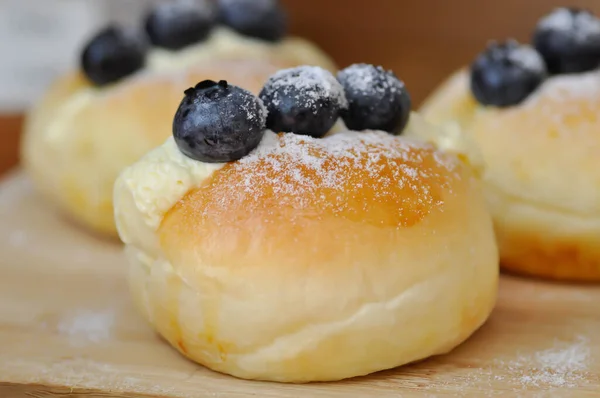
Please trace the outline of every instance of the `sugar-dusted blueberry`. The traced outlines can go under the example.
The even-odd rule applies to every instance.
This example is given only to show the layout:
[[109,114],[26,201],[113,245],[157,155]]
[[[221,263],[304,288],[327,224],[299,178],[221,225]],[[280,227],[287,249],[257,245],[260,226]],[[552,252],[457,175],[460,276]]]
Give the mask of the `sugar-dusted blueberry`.
[[225,81],[218,82],[206,80],[185,91],[185,96],[176,113],[173,124],[173,132],[174,138],[181,152],[190,158],[207,163],[222,163],[238,160],[247,155],[258,146],[264,134],[265,128],[266,111],[260,99],[244,89],[229,84]]
[[475,60],[471,65],[470,85],[473,95],[481,104],[490,106],[505,107],[517,105],[527,98],[547,77],[546,67],[543,58],[533,47],[519,44],[515,39],[499,43],[493,41]]
[[411,98],[403,82],[391,71],[386,71],[380,66],[364,64],[354,64],[339,72],[337,78],[344,88],[349,107],[342,111],[341,115],[347,127],[352,130],[381,130],[396,135],[401,133],[408,122],[411,108]]
[[540,20],[535,30],[533,37],[533,44],[546,61],[548,71],[552,74],[560,74],[579,73],[595,69],[600,66],[600,20],[589,11],[584,9],[568,8],[556,8],[555,10]]
[[218,0],[219,13],[221,22],[232,29],[243,35],[268,41],[277,41],[285,36],[287,27],[287,17],[285,11],[278,0]]
[[270,77],[259,95],[268,110],[267,127],[276,132],[287,132],[319,138],[324,136],[338,120],[341,109],[347,108],[347,102],[341,85],[331,73],[319,67],[309,66],[303,66],[294,68],[282,70]]
[[142,34],[132,29],[111,25],[98,32],[85,46],[81,55],[81,66],[83,71],[89,80],[97,86],[101,86],[116,82],[134,73],[144,67],[147,53],[147,45]]
[[147,33],[153,45],[172,50],[178,50],[188,46],[202,41],[207,38],[216,22],[217,13],[213,4],[208,0],[177,0],[172,2],[160,3],[152,9],[146,18],[145,27]]

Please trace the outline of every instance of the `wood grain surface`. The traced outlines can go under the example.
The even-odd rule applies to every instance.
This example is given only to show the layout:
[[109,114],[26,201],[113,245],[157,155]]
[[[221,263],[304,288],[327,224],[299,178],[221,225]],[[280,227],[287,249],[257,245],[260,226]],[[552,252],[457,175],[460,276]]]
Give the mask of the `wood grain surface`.
[[498,305],[491,318],[472,338],[448,355],[429,359],[420,363],[338,383],[323,383],[308,385],[289,385],[244,381],[212,372],[184,359],[159,338],[134,310],[130,301],[125,276],[127,269],[119,243],[94,238],[65,219],[36,194],[27,178],[18,172],[9,176],[0,187],[0,385],[0,398],[23,397],[182,397],[289,398],[303,396],[321,398],[436,396],[445,395],[471,397],[490,396],[580,397],[597,396],[600,386],[600,287],[552,284],[505,276],[502,280]]

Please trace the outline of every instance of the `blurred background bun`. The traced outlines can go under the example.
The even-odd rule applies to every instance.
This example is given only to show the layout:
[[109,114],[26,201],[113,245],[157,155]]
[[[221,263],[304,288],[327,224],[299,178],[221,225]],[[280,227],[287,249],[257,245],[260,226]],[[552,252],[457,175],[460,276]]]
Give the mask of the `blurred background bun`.
[[[290,14],[290,33],[302,36],[317,43],[343,67],[360,60],[369,63],[380,64],[395,71],[407,82],[415,107],[453,71],[472,60],[490,38],[514,37],[522,41],[528,41],[534,24],[541,15],[558,6],[576,6],[589,8],[596,13],[600,12],[600,3],[596,0],[453,0],[424,0],[412,2],[393,0],[374,0],[367,2],[360,0],[282,0]],[[64,72],[72,60],[73,50],[82,43],[86,34],[92,32],[108,19],[131,20],[144,5],[154,1],[124,0],[0,0],[0,52],[2,59],[0,66],[0,130],[2,134],[0,149],[0,171],[5,171],[17,163],[18,142],[25,109],[42,93],[54,78]]]

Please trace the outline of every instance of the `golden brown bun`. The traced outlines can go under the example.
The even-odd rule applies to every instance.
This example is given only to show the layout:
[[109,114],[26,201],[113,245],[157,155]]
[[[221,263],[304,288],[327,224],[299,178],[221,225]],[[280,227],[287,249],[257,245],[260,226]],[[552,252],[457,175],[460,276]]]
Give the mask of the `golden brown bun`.
[[[423,145],[382,133],[342,133],[320,140],[272,133],[273,148],[215,170],[180,198],[169,198],[173,203],[155,229],[150,228],[148,210],[165,199],[159,194],[151,195],[143,176],[184,163],[174,156],[172,140],[126,170],[117,181],[115,189],[116,219],[132,263],[130,280],[134,297],[143,314],[165,339],[187,357],[210,368],[242,378],[290,382],[330,381],[362,375],[446,353],[465,340],[487,319],[495,303],[498,273],[498,257],[491,220],[477,182],[469,169],[453,157]],[[169,176],[152,174],[159,182],[154,189],[161,190]]]
[[553,77],[546,82],[521,105],[503,109],[479,106],[469,90],[468,72],[463,70],[453,76],[425,102],[422,111],[426,118],[437,123],[457,122],[468,137],[474,139],[485,163],[484,182],[486,194],[495,222],[502,263],[506,269],[525,274],[565,280],[600,281],[600,156],[600,73],[594,72],[585,74]]
[[177,71],[157,72],[143,72],[115,85],[100,89],[92,87],[80,73],[72,73],[61,78],[50,88],[45,97],[30,113],[26,124],[22,146],[22,160],[25,167],[39,188],[68,214],[78,221],[101,233],[116,236],[112,202],[112,189],[119,172],[151,149],[161,144],[171,133],[173,116],[183,97],[183,90],[205,79],[224,79],[258,94],[269,76],[284,67],[290,66],[287,61],[232,60],[214,62]]

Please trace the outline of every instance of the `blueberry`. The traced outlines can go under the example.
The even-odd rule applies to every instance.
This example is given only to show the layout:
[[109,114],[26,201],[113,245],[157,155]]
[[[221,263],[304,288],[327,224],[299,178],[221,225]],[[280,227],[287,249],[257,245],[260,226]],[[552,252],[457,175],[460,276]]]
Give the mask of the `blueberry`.
[[348,108],[342,111],[341,115],[348,129],[359,131],[364,130],[381,130],[396,135],[401,133],[408,122],[411,108],[411,98],[403,82],[391,71],[386,71],[382,67],[364,64],[354,64],[338,73],[338,80],[344,88],[346,97],[348,101]]
[[277,0],[218,0],[218,4],[221,22],[232,29],[243,35],[268,41],[277,41],[285,36],[287,27],[287,19],[284,10]]
[[147,47],[142,35],[132,30],[116,26],[109,26],[101,31],[88,42],[83,51],[81,57],[81,65],[85,74],[91,82],[98,86],[101,86],[118,81],[136,72],[144,66],[147,52]]
[[208,79],[185,91],[185,96],[176,113],[173,124],[173,132],[174,138],[181,152],[188,157],[205,163],[219,163],[235,161],[240,159],[248,154],[258,146],[263,136],[265,129],[266,112],[261,101],[249,92],[234,85],[230,85],[225,81],[215,82]]
[[338,119],[340,110],[347,106],[343,88],[331,73],[319,67],[303,66],[294,68],[282,70],[270,77],[259,95],[267,108],[268,113],[267,122],[267,128],[276,132],[289,132],[318,138],[322,137],[331,129]]
[[500,43],[492,42],[475,60],[471,66],[471,74],[470,78],[471,90],[475,98],[483,105],[502,107],[517,105],[527,98],[544,81],[547,76],[546,66],[540,54],[530,46],[522,45],[514,40],[510,40]]
[[150,12],[146,19],[145,26],[146,31],[153,45],[172,50],[178,50],[188,46],[202,41],[207,38],[216,22],[216,11],[211,3],[207,0],[190,0],[184,1],[180,0],[171,2],[159,4]]
[[560,74],[579,73],[595,69],[600,66],[600,20],[587,10],[572,8],[559,8],[540,20],[533,35],[533,43],[537,50],[541,53],[547,64],[548,71],[553,74]]

